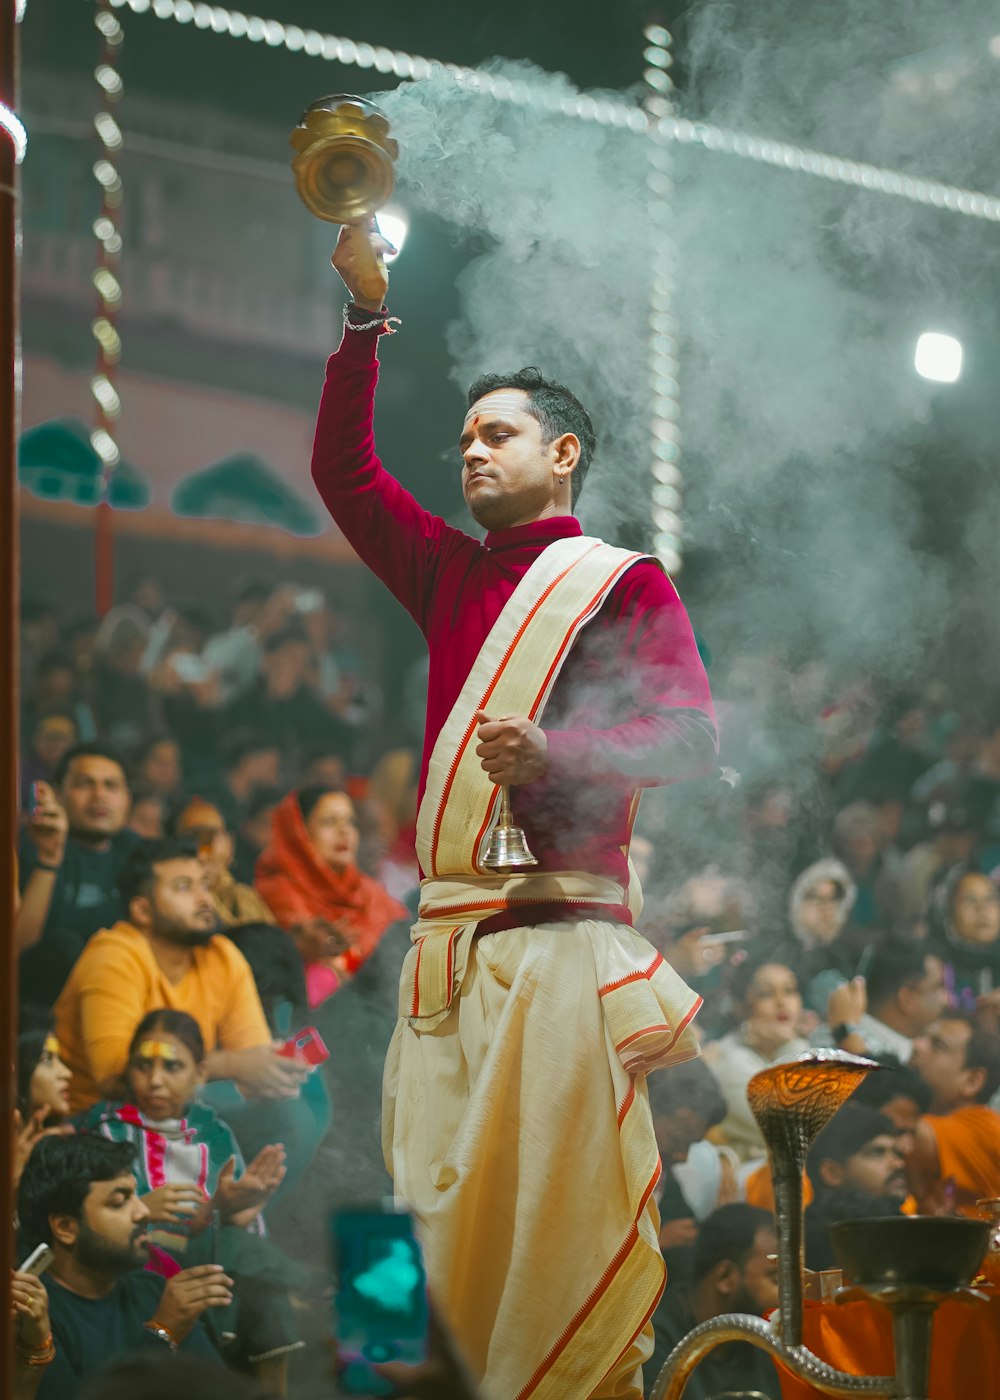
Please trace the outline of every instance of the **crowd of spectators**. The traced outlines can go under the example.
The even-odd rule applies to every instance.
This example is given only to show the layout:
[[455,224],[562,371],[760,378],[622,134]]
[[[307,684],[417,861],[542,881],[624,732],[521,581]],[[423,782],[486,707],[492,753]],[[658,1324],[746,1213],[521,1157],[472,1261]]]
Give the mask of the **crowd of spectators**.
[[[147,579],[98,626],[35,604],[24,615],[21,891],[13,933],[21,967],[15,1138],[21,1258],[44,1242],[53,1252],[44,1280],[15,1275],[19,1399],[80,1396],[116,1356],[137,1353],[119,1373],[177,1353],[245,1374],[249,1394],[329,1395],[323,1237],[329,1207],[389,1191],[379,1152],[379,1081],[419,879],[413,850],[417,756],[384,731],[382,694],[343,641],[343,627],[318,591],[247,584],[218,626],[198,608],[169,607],[156,580]],[[866,1054],[883,1063],[813,1145],[805,1179],[807,1266],[830,1267],[829,1224],[881,1213],[976,1213],[976,1201],[1000,1194],[1000,731],[930,680],[905,694],[866,677],[833,675],[822,663],[737,657],[714,679],[723,736],[724,777],[648,794],[632,850],[647,896],[638,928],[701,994],[703,1059],[649,1078],[650,1100],[665,1174],[657,1191],[670,1284],[654,1320],[657,1340],[648,1385],[673,1343],[696,1323],[725,1311],[764,1312],[775,1305],[773,1197],[762,1136],[747,1106],[746,1083],[756,1071],[823,1045]],[[752,1373],[752,1390],[778,1395],[771,1363],[736,1351],[698,1369],[688,1395],[709,1395]],[[317,1065],[291,1043],[311,1026],[331,1052]]]

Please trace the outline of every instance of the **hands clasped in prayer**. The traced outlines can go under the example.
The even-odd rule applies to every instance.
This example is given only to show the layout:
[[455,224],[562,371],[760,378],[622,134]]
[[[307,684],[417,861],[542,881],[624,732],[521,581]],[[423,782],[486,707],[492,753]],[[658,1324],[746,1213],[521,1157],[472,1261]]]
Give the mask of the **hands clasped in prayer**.
[[479,743],[476,749],[483,769],[495,784],[509,786],[531,783],[542,777],[547,769],[548,744],[544,731],[525,716],[507,716],[492,720],[484,711],[477,711],[474,717],[478,724]]

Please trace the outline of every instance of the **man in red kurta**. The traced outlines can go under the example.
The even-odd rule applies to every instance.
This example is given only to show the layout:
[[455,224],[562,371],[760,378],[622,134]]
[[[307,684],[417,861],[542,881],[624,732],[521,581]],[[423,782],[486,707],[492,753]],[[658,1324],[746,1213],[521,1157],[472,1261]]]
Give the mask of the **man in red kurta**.
[[[590,419],[571,393],[530,370],[476,381],[460,436],[463,493],[473,517],[489,531],[482,543],[431,515],[380,465],[372,431],[378,336],[389,328],[382,299],[358,293],[378,237],[345,228],[333,262],[354,294],[341,347],[329,360],[314,445],[313,476],[322,498],[355,550],[414,617],[427,639],[431,660],[417,845],[424,879],[420,916],[401,988],[400,1019],[386,1071],[386,1153],[398,1190],[422,1224],[431,1284],[490,1400],[536,1397],[641,1396],[640,1362],[649,1354],[649,1319],[663,1285],[652,1192],[659,1172],[643,1072],[698,1053],[689,1025],[699,1001],[631,928],[639,897],[626,855],[640,789],[712,771],[718,750],[708,686],[686,613],[670,581],[654,561],[586,539],[572,511],[595,445]],[[511,787],[513,811],[539,864],[517,878],[493,875],[480,862],[499,783]]]

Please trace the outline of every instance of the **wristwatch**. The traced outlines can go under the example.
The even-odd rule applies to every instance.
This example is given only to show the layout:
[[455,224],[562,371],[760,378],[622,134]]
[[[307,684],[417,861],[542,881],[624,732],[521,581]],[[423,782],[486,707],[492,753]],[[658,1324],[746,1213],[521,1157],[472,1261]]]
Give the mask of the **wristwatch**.
[[168,1329],[152,1321],[148,1321],[143,1324],[144,1329],[159,1340],[168,1346],[172,1353],[178,1352],[178,1345],[176,1340]]
[[858,1026],[849,1023],[841,1022],[831,1027],[831,1034],[834,1041],[838,1045],[848,1038],[853,1035],[860,1034]]

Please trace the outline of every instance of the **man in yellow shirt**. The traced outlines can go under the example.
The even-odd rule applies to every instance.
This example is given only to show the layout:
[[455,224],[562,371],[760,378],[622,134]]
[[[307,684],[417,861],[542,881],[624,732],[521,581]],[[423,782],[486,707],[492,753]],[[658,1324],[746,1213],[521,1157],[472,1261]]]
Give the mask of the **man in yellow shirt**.
[[310,1067],[276,1054],[249,965],[233,943],[218,933],[207,877],[193,844],[180,837],[143,845],[131,856],[119,883],[128,918],[92,937],[77,962],[56,1005],[57,1035],[72,1076],[71,1105],[74,1113],[102,1098],[117,1098],[122,1088],[129,1043],[137,1024],[148,1011],[163,1007],[186,1011],[198,1022],[206,1044],[208,1080],[234,1080],[247,1100],[295,1099]]

